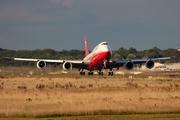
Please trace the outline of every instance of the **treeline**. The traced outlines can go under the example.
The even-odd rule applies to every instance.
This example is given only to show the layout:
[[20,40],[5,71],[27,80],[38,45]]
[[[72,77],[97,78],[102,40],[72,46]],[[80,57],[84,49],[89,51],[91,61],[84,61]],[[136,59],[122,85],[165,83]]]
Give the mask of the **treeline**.
[[[85,51],[81,50],[68,50],[70,51],[64,50],[60,51],[56,51],[52,49],[47,49],[41,50],[37,49],[33,50],[12,50],[4,49],[0,48],[0,67],[3,66],[31,66],[37,64],[34,62],[16,61],[12,60],[8,61],[5,57],[12,57],[25,58],[29,58],[52,59],[57,59],[70,60],[68,59],[75,60],[82,60],[85,56]],[[160,61],[163,62],[170,63],[174,62],[175,63],[180,62],[180,56],[179,58],[180,53],[176,50],[178,49],[172,49],[162,50],[156,47],[155,47],[151,49],[140,51],[135,50],[137,49],[130,47],[132,48],[128,49],[122,47],[117,50],[113,51],[112,52],[112,59],[116,60],[129,59],[137,59],[154,58],[161,57],[178,56],[177,58],[169,60],[164,61]]]

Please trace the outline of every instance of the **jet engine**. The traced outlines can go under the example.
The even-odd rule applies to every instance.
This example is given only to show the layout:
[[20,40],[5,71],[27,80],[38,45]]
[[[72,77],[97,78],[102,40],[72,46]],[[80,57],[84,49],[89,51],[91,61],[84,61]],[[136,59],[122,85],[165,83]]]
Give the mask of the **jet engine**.
[[42,69],[46,67],[46,62],[44,61],[38,61],[37,64],[37,68]]
[[72,63],[68,62],[64,62],[63,64],[63,68],[64,70],[68,70],[72,69]]
[[150,60],[147,60],[146,63],[146,67],[150,69],[154,67],[154,61]]
[[133,69],[134,65],[134,63],[130,61],[127,61],[125,65],[125,67],[128,71],[129,70]]

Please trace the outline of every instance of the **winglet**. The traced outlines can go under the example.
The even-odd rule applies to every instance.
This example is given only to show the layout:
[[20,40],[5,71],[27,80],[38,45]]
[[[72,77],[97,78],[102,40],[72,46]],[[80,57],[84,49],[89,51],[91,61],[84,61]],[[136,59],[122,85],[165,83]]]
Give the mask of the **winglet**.
[[89,53],[87,43],[86,38],[86,34],[84,34],[85,44],[85,55],[86,57]]

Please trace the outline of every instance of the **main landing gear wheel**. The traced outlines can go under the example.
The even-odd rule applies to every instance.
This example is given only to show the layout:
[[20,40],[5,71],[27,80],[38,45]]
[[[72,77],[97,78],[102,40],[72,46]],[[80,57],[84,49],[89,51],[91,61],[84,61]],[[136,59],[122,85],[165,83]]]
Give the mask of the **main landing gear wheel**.
[[88,72],[88,75],[92,75],[93,77],[93,72]]
[[98,72],[98,76],[102,75],[101,76],[104,74],[102,73],[104,72]]
[[85,75],[85,72],[82,72],[81,70],[80,75]]
[[113,72],[111,70],[109,73],[108,71],[108,76],[113,76]]

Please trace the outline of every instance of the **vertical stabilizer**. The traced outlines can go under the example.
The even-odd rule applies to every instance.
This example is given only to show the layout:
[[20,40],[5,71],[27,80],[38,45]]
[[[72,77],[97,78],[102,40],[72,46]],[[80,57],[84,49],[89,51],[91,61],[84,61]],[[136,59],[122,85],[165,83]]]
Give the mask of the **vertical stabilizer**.
[[86,35],[87,34],[84,34],[85,44],[85,55],[86,57],[89,53],[87,44]]

